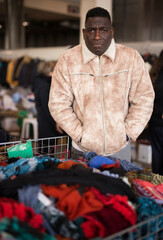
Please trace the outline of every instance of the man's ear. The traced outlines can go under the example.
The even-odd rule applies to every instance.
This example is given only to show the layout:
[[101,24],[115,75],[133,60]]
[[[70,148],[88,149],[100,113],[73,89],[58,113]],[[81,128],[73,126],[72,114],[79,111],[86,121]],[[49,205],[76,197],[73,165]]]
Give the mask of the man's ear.
[[111,31],[111,35],[113,39],[114,37],[114,28],[112,26]]
[[82,31],[83,33],[83,37],[85,40],[85,29],[83,27]]

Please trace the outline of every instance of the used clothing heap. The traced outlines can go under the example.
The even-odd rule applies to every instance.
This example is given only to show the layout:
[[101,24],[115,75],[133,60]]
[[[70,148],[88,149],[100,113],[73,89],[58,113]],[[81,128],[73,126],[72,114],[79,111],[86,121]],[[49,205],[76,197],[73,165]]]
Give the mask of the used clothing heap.
[[[22,206],[24,213],[30,209],[34,215],[30,216],[39,216],[40,222],[40,229],[41,239],[74,239],[78,240],[83,239],[90,239],[98,237],[104,238],[151,217],[163,213],[162,202],[157,201],[156,197],[149,197],[142,195],[135,190],[134,181],[143,181],[143,186],[153,184],[155,178],[159,184],[159,189],[162,189],[163,181],[151,173],[149,169],[143,169],[125,160],[113,159],[103,159],[101,166],[99,160],[101,157],[97,155],[91,158],[69,159],[57,159],[47,156],[41,157],[37,156],[29,159],[10,159],[6,166],[1,166],[0,171],[0,203],[5,201],[16,206]],[[8,226],[14,226],[13,221],[18,227],[22,220],[17,212],[12,211],[12,216],[7,213],[2,215],[0,223],[0,236],[2,236],[2,227],[9,235],[12,232],[8,230]],[[163,217],[159,219],[158,225],[159,229],[163,229]],[[34,227],[38,229],[37,220]],[[27,239],[38,239],[31,236]],[[133,231],[133,240],[135,236],[135,231]],[[13,229],[13,238],[16,236]],[[23,239],[20,231],[20,239]],[[46,230],[43,234],[41,229]],[[152,228],[156,227],[153,223]],[[96,169],[93,165],[96,164]]]

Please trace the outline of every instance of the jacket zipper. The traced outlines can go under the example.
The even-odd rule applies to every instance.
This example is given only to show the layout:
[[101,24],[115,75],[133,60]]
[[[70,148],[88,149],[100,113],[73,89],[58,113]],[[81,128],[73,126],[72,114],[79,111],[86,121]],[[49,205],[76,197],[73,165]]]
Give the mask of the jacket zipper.
[[103,155],[105,155],[105,125],[104,116],[104,112],[103,97],[102,85],[101,72],[101,61],[99,56],[99,76],[100,90],[101,102],[102,116],[103,131]]
[[110,76],[117,75],[121,73],[125,73],[129,71],[127,70],[121,70],[123,71],[119,71],[117,72],[104,75],[104,77]]
[[79,76],[83,75],[94,76],[93,74],[89,73],[72,73],[72,75],[79,75]]

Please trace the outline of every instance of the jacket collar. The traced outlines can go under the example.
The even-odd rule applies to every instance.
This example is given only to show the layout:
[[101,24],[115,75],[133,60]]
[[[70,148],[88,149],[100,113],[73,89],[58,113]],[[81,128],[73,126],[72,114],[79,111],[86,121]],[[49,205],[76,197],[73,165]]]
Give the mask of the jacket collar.
[[[84,64],[90,61],[94,58],[98,56],[94,54],[87,48],[87,47],[85,43],[85,41],[83,41],[82,46],[82,52],[84,63]],[[113,38],[109,47],[104,53],[102,56],[104,56],[104,55],[108,57],[113,61],[114,61],[115,57],[116,50],[115,46],[115,42]]]

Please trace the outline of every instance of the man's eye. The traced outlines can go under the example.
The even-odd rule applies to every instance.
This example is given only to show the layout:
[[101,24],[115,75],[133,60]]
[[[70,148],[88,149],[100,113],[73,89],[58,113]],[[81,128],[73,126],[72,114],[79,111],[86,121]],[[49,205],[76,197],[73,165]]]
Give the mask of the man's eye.
[[93,33],[94,31],[94,29],[88,29],[88,32]]
[[103,32],[107,32],[107,30],[106,29],[102,29],[99,31]]

